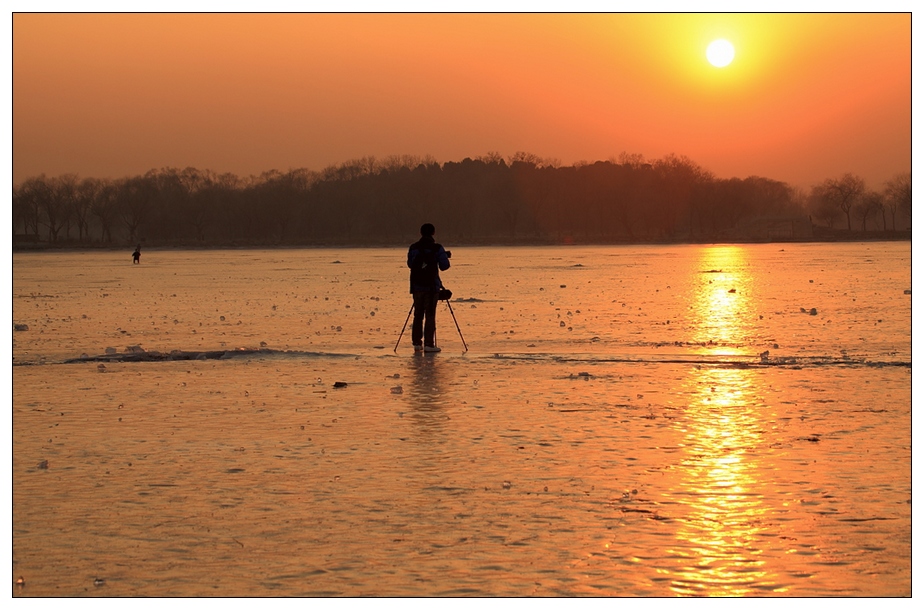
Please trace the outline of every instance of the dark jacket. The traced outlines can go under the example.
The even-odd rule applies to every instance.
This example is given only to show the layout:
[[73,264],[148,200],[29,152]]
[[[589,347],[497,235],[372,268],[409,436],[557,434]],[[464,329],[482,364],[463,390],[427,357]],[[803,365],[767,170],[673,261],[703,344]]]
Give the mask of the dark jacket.
[[441,289],[442,285],[439,275],[439,271],[446,271],[451,265],[445,249],[430,236],[424,236],[408,248],[407,266],[411,269],[410,278],[410,293],[419,292],[437,291]]

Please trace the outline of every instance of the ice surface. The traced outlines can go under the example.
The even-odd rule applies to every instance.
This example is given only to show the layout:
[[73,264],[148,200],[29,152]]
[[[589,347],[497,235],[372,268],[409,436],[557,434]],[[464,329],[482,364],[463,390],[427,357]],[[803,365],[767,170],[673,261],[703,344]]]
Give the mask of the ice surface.
[[414,354],[407,331],[394,352],[411,304],[402,249],[147,251],[141,265],[126,264],[120,252],[14,254],[13,323],[25,327],[13,339],[13,570],[25,583],[15,594],[42,596],[356,596],[500,596],[615,595],[857,596],[910,595],[911,445],[910,244],[909,243],[643,247],[454,248],[453,267],[442,276],[454,293],[453,312],[439,304],[438,354]]

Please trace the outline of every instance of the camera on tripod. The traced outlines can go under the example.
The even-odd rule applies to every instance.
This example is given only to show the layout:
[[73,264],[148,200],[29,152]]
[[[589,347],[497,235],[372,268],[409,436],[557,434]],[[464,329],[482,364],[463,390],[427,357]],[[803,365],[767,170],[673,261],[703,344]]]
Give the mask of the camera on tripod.
[[[449,289],[441,288],[438,294],[438,300],[443,301],[448,301],[452,298],[452,293]],[[447,258],[451,258],[452,254],[450,250],[445,251]]]
[[[441,288],[438,294],[438,300],[443,301],[448,301],[452,298],[452,293],[449,289]],[[450,250],[445,251],[447,258],[451,258],[452,254]]]

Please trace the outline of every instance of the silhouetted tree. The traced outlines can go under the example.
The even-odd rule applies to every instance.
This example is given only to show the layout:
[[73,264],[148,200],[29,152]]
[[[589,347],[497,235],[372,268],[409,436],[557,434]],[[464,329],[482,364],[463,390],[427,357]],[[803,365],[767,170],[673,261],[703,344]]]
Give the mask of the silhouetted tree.
[[835,220],[840,214],[840,210],[836,202],[828,196],[828,191],[824,185],[816,185],[812,187],[808,200],[809,209],[813,217],[826,224],[829,228],[833,228]]
[[695,189],[711,178],[710,174],[685,157],[672,154],[654,162],[654,171],[657,177],[658,193],[651,220],[655,222],[660,236],[667,237],[675,235],[681,223],[692,225],[691,216]]
[[99,194],[103,184],[100,180],[92,178],[85,178],[77,186],[75,197],[73,203],[73,216],[77,225],[78,231],[78,239],[82,242],[89,239],[90,234],[89,229],[89,222],[93,205]]
[[44,174],[25,180],[14,192],[14,214],[17,220],[23,224],[25,235],[30,233],[38,239],[42,205],[41,201],[43,197],[48,196],[46,192],[49,188],[46,182]]
[[890,210],[892,218],[892,229],[896,231],[895,218],[897,211],[903,212],[910,220],[911,216],[911,175],[908,171],[896,175],[886,183],[884,195],[884,205]]
[[[31,177],[13,189],[13,228],[38,236],[41,227],[52,242],[75,224],[81,242],[98,230],[103,243],[119,239],[169,244],[191,240],[204,244],[360,244],[403,242],[424,221],[436,223],[445,242],[509,243],[537,239],[551,242],[732,239],[748,235],[751,220],[797,216],[809,209],[815,218],[833,227],[837,218],[856,216],[865,226],[877,208],[862,216],[864,201],[849,188],[863,183],[852,174],[817,185],[806,198],[782,182],[760,177],[719,179],[685,157],[674,155],[649,161],[640,155],[622,154],[607,161],[581,162],[562,167],[559,161],[520,151],[506,159],[497,152],[440,165],[430,156],[360,157],[316,172],[305,169],[271,171],[245,178],[193,168],[165,168],[118,180]],[[884,199],[894,215],[910,208],[910,174],[904,181],[895,178]]]
[[476,160],[482,161],[486,164],[499,163],[503,162],[504,160],[503,156],[498,152],[494,151],[490,151],[484,155],[477,157],[476,156]]
[[841,212],[845,214],[847,221],[847,225],[848,231],[852,229],[851,222],[851,209],[855,204],[859,202],[865,190],[865,184],[863,180],[851,173],[846,173],[839,179],[826,179],[822,185],[823,189],[823,196],[835,204]]
[[878,213],[884,209],[883,202],[884,198],[882,194],[874,191],[865,191],[854,208],[854,216],[861,221],[863,233],[867,231],[867,220],[871,217],[875,217]]
[[137,241],[139,230],[147,219],[150,212],[155,193],[153,181],[153,170],[142,177],[129,178],[119,182],[117,192],[117,213],[128,232],[129,243]]
[[[33,208],[33,217],[39,225],[43,226],[47,229],[49,242],[57,242],[59,233],[62,228],[68,212],[66,200],[68,196],[64,189],[59,187],[59,181],[55,179],[46,179],[44,174],[26,183],[27,200]],[[38,235],[37,227],[34,234]]]
[[106,243],[113,243],[112,229],[118,216],[119,185],[109,180],[103,180],[91,204],[90,211],[93,216],[97,218],[101,231],[101,240]]
[[55,236],[53,241],[57,241],[58,233],[63,229],[65,234],[65,238],[69,238],[70,225],[72,220],[77,199],[77,191],[79,183],[79,179],[77,175],[73,174],[64,174],[52,180],[53,197],[56,201],[54,205],[58,230],[57,232],[48,231]]

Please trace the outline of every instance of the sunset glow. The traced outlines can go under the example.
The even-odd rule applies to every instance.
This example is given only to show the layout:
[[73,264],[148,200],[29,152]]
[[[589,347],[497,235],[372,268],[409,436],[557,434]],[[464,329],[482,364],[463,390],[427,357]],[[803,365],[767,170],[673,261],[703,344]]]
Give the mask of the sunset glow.
[[[851,170],[875,186],[910,166],[910,14],[18,14],[13,15],[13,183],[38,174],[120,177],[163,167],[193,167],[248,176],[274,169],[307,168],[315,170],[363,156],[430,155],[442,163],[497,151],[504,157],[523,150],[566,164],[609,159],[625,152],[655,159],[673,153],[685,156],[722,178],[759,175],[804,187]],[[720,70],[703,59],[707,44],[722,37],[735,46],[735,59]]]

